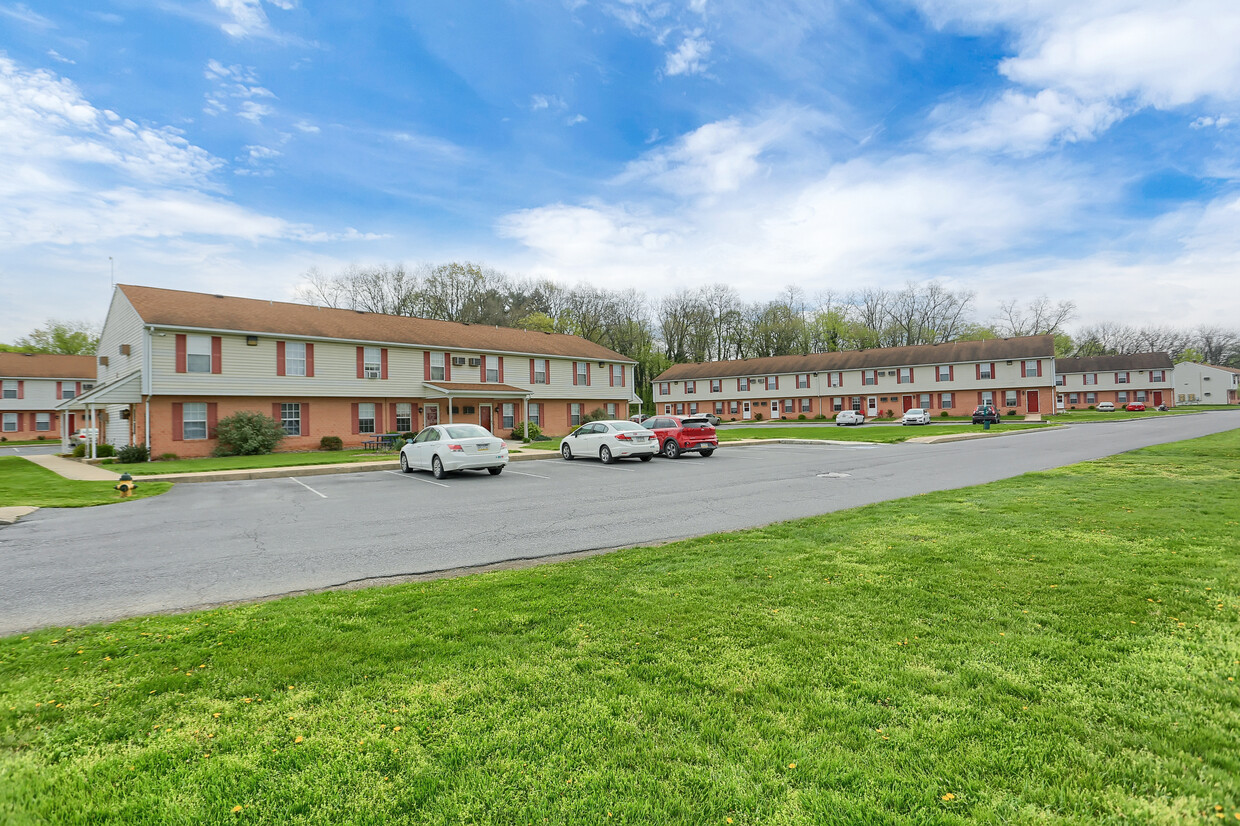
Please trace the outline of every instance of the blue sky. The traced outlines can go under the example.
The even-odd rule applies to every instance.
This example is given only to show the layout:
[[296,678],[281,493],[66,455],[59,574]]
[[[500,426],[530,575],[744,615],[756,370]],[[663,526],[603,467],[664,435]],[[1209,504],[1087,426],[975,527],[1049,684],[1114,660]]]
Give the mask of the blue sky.
[[768,299],[791,283],[812,294],[931,280],[974,293],[983,318],[1008,299],[1070,299],[1079,306],[1078,322],[1235,326],[1240,303],[1240,2],[1226,0],[915,0],[740,2],[729,0],[583,0],[313,4],[289,0],[132,0],[26,4],[0,0],[0,289],[0,341],[11,341],[51,317],[103,320],[112,265],[118,282],[288,299],[311,267],[331,274],[351,264],[476,261],[519,276],[663,293],[714,282],[730,283],[748,300]]

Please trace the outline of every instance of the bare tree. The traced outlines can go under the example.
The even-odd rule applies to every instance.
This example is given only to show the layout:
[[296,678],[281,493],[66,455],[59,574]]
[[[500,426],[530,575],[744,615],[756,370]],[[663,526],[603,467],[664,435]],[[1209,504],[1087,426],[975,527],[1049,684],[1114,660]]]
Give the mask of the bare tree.
[[1194,344],[1209,364],[1224,365],[1240,356],[1240,334],[1235,330],[1229,330],[1218,327],[1211,327],[1202,326],[1195,331]]
[[739,322],[741,302],[736,292],[731,286],[723,284],[712,284],[702,289],[701,298],[703,304],[710,314],[711,341],[707,357],[716,360],[723,360],[732,336],[731,332]]
[[1063,326],[1076,316],[1076,305],[1070,301],[1051,302],[1044,294],[1021,307],[1015,299],[1001,303],[999,311],[992,323],[996,331],[1003,337],[1064,334]]

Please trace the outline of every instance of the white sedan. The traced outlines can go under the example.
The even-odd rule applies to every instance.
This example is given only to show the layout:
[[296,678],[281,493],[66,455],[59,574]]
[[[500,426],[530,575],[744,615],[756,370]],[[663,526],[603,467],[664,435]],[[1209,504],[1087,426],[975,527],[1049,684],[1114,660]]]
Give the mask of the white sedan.
[[911,408],[905,412],[902,421],[902,425],[928,425],[931,420],[930,414],[927,410],[920,408]]
[[865,419],[864,415],[858,411],[850,410],[845,410],[838,413],[835,419],[836,426],[851,425],[859,425],[864,423]]
[[577,457],[597,457],[605,464],[610,464],[620,458],[635,457],[644,462],[650,461],[660,449],[657,437],[649,430],[634,422],[621,420],[601,420],[583,424],[561,440],[561,453],[564,459],[571,460]]
[[460,470],[485,469],[492,475],[499,475],[510,458],[506,443],[479,425],[469,424],[443,424],[429,426],[422,430],[413,441],[404,445],[400,452],[400,465],[403,473],[417,469],[430,470],[436,479],[441,479],[446,473]]

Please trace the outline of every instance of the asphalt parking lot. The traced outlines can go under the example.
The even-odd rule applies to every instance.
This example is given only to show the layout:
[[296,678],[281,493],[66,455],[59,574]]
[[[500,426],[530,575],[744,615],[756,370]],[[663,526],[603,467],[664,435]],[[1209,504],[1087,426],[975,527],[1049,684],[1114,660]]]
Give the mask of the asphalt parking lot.
[[1240,427],[1240,411],[1021,432],[1000,438],[942,444],[724,446],[713,455],[604,465],[596,460],[548,460],[510,464],[500,477],[472,471],[436,480],[428,473],[377,472],[181,485],[162,496],[105,508],[41,510],[13,526],[0,528],[0,574],[7,585],[0,607],[0,634],[53,625],[73,625],[363,582],[373,582],[657,542],[772,523],[925,492],[976,484],[1154,444]]

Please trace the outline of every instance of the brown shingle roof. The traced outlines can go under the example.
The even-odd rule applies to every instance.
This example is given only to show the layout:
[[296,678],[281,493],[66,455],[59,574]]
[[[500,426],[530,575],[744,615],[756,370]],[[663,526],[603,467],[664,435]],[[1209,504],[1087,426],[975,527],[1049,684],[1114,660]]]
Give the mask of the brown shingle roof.
[[393,343],[438,347],[454,350],[558,356],[632,363],[631,359],[578,336],[369,313],[296,304],[129,285],[117,285],[146,323],[165,327],[261,333],[283,336],[334,339],[347,341]]
[[939,344],[760,358],[728,361],[679,364],[673,366],[657,377],[654,381],[670,381],[861,369],[969,362],[1053,357],[1054,345],[1052,336],[1030,336],[980,341],[965,341]]
[[1061,375],[1099,371],[1119,371],[1159,369],[1169,370],[1173,368],[1173,363],[1168,353],[1157,352],[1074,358],[1056,358],[1056,372]]
[[13,353],[3,352],[0,356],[0,376],[12,378],[87,379],[93,379],[97,376],[96,356]]

